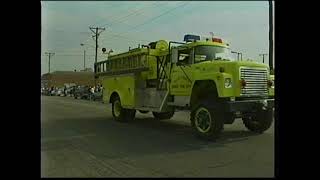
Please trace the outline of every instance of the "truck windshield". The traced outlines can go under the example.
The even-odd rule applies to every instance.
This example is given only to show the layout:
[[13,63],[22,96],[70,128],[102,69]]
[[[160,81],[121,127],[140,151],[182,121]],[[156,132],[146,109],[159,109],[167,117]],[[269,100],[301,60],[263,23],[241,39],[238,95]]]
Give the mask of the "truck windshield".
[[231,50],[228,48],[216,46],[198,46],[196,47],[195,48],[195,63],[202,62],[202,61],[221,60],[225,60],[234,61],[234,58],[232,57]]

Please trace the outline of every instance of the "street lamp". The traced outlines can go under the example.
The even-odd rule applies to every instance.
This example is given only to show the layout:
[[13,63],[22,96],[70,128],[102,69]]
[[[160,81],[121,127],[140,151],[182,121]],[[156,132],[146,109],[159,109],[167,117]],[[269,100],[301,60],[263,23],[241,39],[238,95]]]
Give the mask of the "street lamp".
[[[86,54],[85,56],[86,52],[84,48],[84,72],[86,67],[85,66],[85,58]],[[79,45],[83,46],[86,45],[82,43]]]
[[264,62],[264,57],[269,54],[263,53],[265,54],[260,54],[258,55],[263,57],[263,64]]
[[233,53],[237,54],[237,59],[239,62],[239,54],[241,58],[241,62],[242,60],[242,53],[233,51],[230,52]]

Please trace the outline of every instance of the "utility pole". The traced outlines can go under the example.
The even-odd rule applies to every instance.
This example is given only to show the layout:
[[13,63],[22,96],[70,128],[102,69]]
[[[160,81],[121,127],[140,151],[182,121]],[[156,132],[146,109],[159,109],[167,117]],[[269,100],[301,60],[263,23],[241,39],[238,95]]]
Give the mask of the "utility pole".
[[47,54],[49,58],[49,63],[48,64],[49,68],[48,73],[50,73],[50,60],[51,56],[52,56],[56,53],[45,52],[46,56]]
[[[94,34],[93,38],[94,36],[95,38],[96,43],[95,52],[95,60],[94,69],[94,73],[96,73],[96,67],[97,59],[98,43],[98,38],[101,32],[105,30],[105,28],[101,28],[97,27],[93,28],[95,27],[89,27],[90,29]],[[95,75],[95,79],[94,83],[96,87],[96,77]],[[101,30],[100,32],[98,31]]]
[[273,71],[273,5],[272,0],[269,0],[269,66],[271,71]]
[[260,54],[258,55],[263,57],[263,64],[264,62],[264,56],[269,55],[265,53],[266,54]]
[[[97,58],[98,44],[98,38],[101,32],[105,30],[105,28],[101,28],[97,27],[93,28],[95,27],[89,27],[90,29],[94,34],[93,38],[94,37],[95,37],[96,45],[95,50],[96,48],[95,53],[95,63],[97,63]],[[100,32],[98,31],[101,30]]]
[[[98,38],[101,32],[105,30],[105,28],[101,28],[97,27],[93,28],[95,27],[89,27],[90,29],[94,34],[93,38],[94,36],[95,38],[96,43],[95,52],[95,60],[94,69],[94,73],[96,73],[96,66],[97,60],[98,44]],[[96,87],[96,74],[95,76],[95,80],[94,83]],[[98,31],[101,30],[100,32]]]

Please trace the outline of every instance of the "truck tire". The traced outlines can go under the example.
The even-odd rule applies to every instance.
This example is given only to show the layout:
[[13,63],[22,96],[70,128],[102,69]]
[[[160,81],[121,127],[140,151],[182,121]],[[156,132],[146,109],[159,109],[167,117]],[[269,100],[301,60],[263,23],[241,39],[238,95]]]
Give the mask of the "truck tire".
[[217,107],[213,107],[213,106],[205,101],[202,101],[191,110],[191,116],[190,114],[191,120],[191,124],[196,136],[208,140],[216,140],[220,135],[223,129],[224,124],[223,115],[223,111],[220,111]]
[[254,114],[253,115],[249,115],[242,118],[244,124],[246,128],[253,132],[258,133],[262,133],[271,127],[273,120],[273,110],[271,109],[267,110],[260,110]]
[[136,110],[122,108],[120,99],[119,97],[115,97],[112,103],[112,114],[115,120],[119,122],[127,122],[133,120],[135,117]]
[[169,111],[171,112],[162,112],[160,113],[156,112],[152,112],[152,113],[155,118],[155,119],[160,120],[171,119],[173,117],[174,113],[174,111]]

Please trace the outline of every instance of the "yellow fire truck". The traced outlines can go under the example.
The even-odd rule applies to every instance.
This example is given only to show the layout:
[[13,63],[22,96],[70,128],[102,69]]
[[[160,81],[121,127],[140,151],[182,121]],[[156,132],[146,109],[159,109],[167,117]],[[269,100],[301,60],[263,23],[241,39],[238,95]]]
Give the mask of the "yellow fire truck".
[[221,134],[224,124],[232,124],[236,118],[241,118],[245,126],[250,130],[259,133],[266,131],[271,125],[273,121],[274,93],[274,82],[270,75],[269,67],[264,64],[246,61],[237,61],[232,58],[229,45],[217,37],[200,40],[200,36],[192,35],[185,35],[184,42],[179,42],[160,40],[128,51],[120,54],[110,56],[107,60],[96,63],[95,68],[96,77],[103,83],[103,102],[112,103],[112,114],[116,121],[124,122],[133,120],[137,110],[143,113],[152,112],[155,118],[159,120],[171,118],[176,110],[190,110],[190,117],[192,127],[196,135],[208,139],[216,139]]

